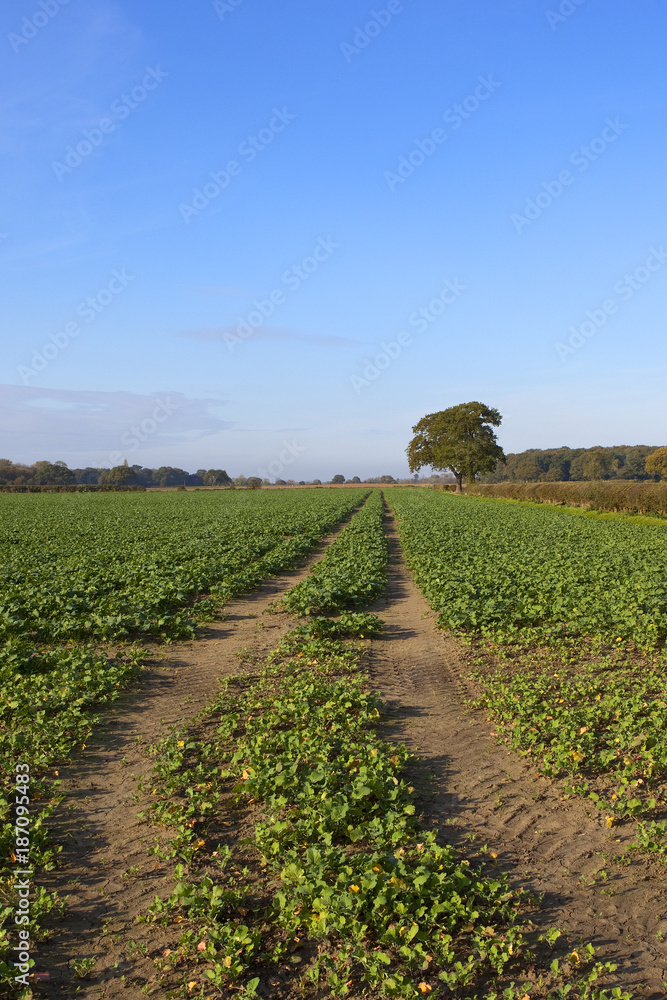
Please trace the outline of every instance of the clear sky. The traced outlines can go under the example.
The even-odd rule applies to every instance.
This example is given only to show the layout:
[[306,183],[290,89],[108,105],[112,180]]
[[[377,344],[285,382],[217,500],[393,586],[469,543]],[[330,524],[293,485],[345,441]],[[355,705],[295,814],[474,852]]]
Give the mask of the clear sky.
[[667,255],[665,148],[667,2],[663,0],[377,0],[120,0],[15,0],[0,11],[2,119],[0,458],[65,460],[71,466],[131,463],[226,468],[228,472],[300,478],[408,473],[404,453],[414,423],[425,414],[470,399],[498,407],[504,418],[498,437],[507,452],[532,447],[665,443]]

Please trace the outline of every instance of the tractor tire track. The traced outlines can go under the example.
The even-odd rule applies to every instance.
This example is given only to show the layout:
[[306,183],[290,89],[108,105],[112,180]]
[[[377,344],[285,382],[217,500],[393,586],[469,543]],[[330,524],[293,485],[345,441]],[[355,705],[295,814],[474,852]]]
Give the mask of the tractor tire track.
[[[636,854],[627,866],[618,860],[633,837],[617,829],[607,829],[604,817],[580,799],[563,799],[558,782],[540,777],[518,755],[494,741],[490,724],[482,713],[463,707],[468,692],[460,644],[437,628],[436,617],[414,583],[403,557],[394,521],[389,522],[390,556],[388,594],[371,609],[388,623],[385,632],[368,644],[372,682],[389,704],[388,735],[405,743],[420,758],[410,777],[422,796],[427,821],[440,830],[445,840],[458,845],[468,853],[485,844],[498,857],[494,862],[486,852],[479,856],[490,871],[506,871],[513,884],[544,894],[544,906],[534,923],[562,928],[571,944],[590,941],[598,951],[598,960],[618,962],[619,984],[647,1000],[664,998],[667,993],[667,944],[660,939],[667,934],[667,880],[661,867]],[[608,873],[606,878],[595,873],[602,869]]]
[[[41,879],[44,886],[69,900],[64,917],[48,921],[49,938],[38,945],[35,968],[49,977],[34,984],[35,995],[50,997],[124,996],[130,1000],[143,996],[136,980],[137,964],[128,958],[128,943],[140,935],[134,923],[156,895],[172,891],[171,866],[161,865],[149,851],[155,832],[136,815],[150,804],[150,790],[137,797],[137,781],[150,775],[152,760],[146,751],[172,727],[197,715],[216,694],[219,679],[243,672],[274,648],[296,620],[284,614],[262,618],[269,605],[307,575],[352,516],[347,517],[329,536],[323,539],[302,567],[271,578],[249,595],[230,601],[224,608],[224,619],[204,628],[195,640],[161,647],[137,679],[108,710],[78,758],[50,773],[61,780],[65,799],[48,822],[53,841],[63,845],[56,869]],[[96,956],[95,968],[83,979],[76,979],[76,962]],[[160,926],[151,925],[151,950],[160,944]]]

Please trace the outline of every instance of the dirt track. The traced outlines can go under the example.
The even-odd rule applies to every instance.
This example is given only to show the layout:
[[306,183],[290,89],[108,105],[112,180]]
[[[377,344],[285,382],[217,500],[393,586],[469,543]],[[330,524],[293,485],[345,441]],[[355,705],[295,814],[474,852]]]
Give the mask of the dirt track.
[[[513,883],[545,893],[543,914],[535,919],[567,931],[569,943],[592,940],[602,960],[618,961],[624,986],[645,999],[666,996],[667,946],[656,936],[667,927],[667,884],[660,870],[639,859],[627,868],[614,861],[625,846],[581,800],[561,800],[557,784],[536,776],[516,755],[497,745],[484,716],[463,708],[463,662],[460,647],[435,628],[434,617],[405,567],[395,530],[390,522],[390,577],[387,595],[372,608],[388,622],[385,634],[369,643],[369,663],[374,684],[390,703],[390,734],[406,743],[422,758],[412,771],[430,821],[439,827],[445,839],[462,845],[471,856],[484,843],[498,858],[483,854],[481,859],[508,873]],[[132,950],[131,941],[150,941],[151,950],[161,947],[159,927],[133,923],[154,896],[172,890],[168,873],[148,852],[153,834],[135,815],[145,802],[132,801],[137,777],[151,769],[145,748],[172,724],[196,714],[216,691],[217,679],[244,668],[236,653],[244,647],[252,657],[265,654],[292,623],[285,616],[260,618],[270,601],[306,574],[325,544],[303,569],[272,580],[248,598],[230,603],[225,620],[207,630],[203,638],[171,648],[162,663],[146,670],[139,685],[118,702],[80,760],[61,771],[68,797],[58,816],[55,832],[64,842],[63,867],[52,873],[49,886],[70,897],[66,919],[54,922],[49,943],[40,946],[37,968],[50,970],[51,982],[38,984],[39,995],[141,998],[141,984],[151,978],[152,963]],[[98,960],[89,980],[74,979],[71,960],[95,955]],[[603,868],[609,875],[593,877]]]
[[[667,944],[655,935],[667,929],[667,881],[658,865],[648,868],[645,858],[636,858],[629,867],[615,861],[631,838],[607,829],[602,814],[588,808],[582,799],[562,799],[557,782],[538,777],[516,754],[497,744],[489,732],[493,727],[482,713],[465,710],[462,656],[459,644],[437,629],[433,613],[414,584],[404,562],[394,527],[390,529],[391,555],[388,594],[372,609],[388,623],[385,633],[371,643],[371,672],[374,684],[389,702],[393,719],[391,734],[418,753],[422,763],[413,769],[412,779],[423,795],[430,819],[437,821],[445,839],[471,850],[484,844],[499,857],[492,863],[509,874],[514,884],[545,894],[542,923],[566,930],[570,941],[592,941],[601,960],[618,962],[623,985],[645,998],[664,998],[667,993]],[[609,877],[591,879],[602,868]]]
[[[218,679],[244,670],[240,650],[247,650],[248,657],[262,657],[278,644],[279,637],[295,623],[286,615],[261,617],[270,603],[305,576],[343,526],[323,541],[303,567],[272,578],[246,598],[234,600],[226,606],[224,620],[207,627],[196,640],[160,648],[159,658],[149,663],[138,681],[114,705],[79,759],[58,771],[67,797],[50,824],[55,839],[64,845],[59,866],[42,884],[69,898],[65,919],[52,921],[50,939],[40,945],[36,968],[49,971],[50,981],[38,984],[39,995],[91,997],[122,995],[128,999],[141,996],[139,988],[122,982],[119,976],[137,972],[136,963],[127,958],[128,943],[144,936],[134,922],[158,892],[164,895],[166,871],[148,851],[155,833],[136,817],[151,796],[135,797],[138,777],[149,774],[152,764],[146,750],[173,725],[197,715],[218,690]],[[74,977],[73,961],[97,955],[95,970],[84,982]],[[152,926],[150,931],[153,949],[160,931]],[[165,885],[170,892],[174,882],[169,878]]]

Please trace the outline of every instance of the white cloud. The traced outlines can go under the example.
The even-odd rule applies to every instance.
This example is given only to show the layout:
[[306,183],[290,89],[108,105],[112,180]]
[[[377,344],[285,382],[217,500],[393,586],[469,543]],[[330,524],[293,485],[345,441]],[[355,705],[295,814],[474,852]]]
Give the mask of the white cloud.
[[[191,445],[230,429],[234,424],[219,413],[227,405],[221,400],[209,398],[190,398],[179,392],[148,394],[62,390],[6,385],[0,387],[0,456],[14,460],[31,462],[41,459],[63,459],[70,465],[109,465],[108,453],[119,451],[127,455],[128,460],[151,465],[157,458],[163,465],[185,460]],[[156,407],[160,418],[154,420]]]

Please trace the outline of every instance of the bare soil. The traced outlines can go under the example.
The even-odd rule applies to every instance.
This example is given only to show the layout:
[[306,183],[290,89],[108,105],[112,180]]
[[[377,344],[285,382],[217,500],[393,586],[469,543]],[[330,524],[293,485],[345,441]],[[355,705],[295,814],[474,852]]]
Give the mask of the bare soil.
[[[604,818],[577,799],[563,800],[558,783],[540,777],[516,755],[497,743],[483,714],[465,708],[465,660],[461,645],[437,629],[434,616],[406,569],[394,525],[389,522],[390,557],[388,593],[370,609],[387,621],[385,633],[367,643],[372,682],[389,703],[388,735],[406,743],[416,754],[411,777],[421,796],[426,822],[439,828],[443,839],[465,848],[469,857],[476,855],[490,870],[506,872],[513,884],[544,894],[543,908],[534,921],[564,929],[569,951],[579,940],[593,942],[601,960],[619,962],[619,984],[645,999],[666,997],[667,961],[667,879],[661,868],[636,855],[628,864],[619,863],[630,837],[604,825]],[[55,835],[65,845],[59,867],[50,875],[48,887],[70,897],[66,916],[53,922],[49,941],[39,946],[37,969],[50,971],[50,981],[37,984],[40,997],[124,997],[133,1000],[155,992],[153,962],[130,943],[155,953],[169,942],[157,925],[136,924],[155,895],[165,896],[173,889],[172,870],[148,852],[155,832],[135,815],[150,801],[150,790],[136,801],[137,778],[149,774],[151,763],[146,749],[171,726],[196,715],[217,691],[217,679],[252,668],[252,658],[264,656],[295,621],[286,615],[261,617],[269,604],[305,575],[324,549],[325,542],[304,568],[271,580],[249,597],[228,604],[225,620],[206,629],[200,639],[162,650],[163,660],[150,664],[137,685],[118,701],[79,759],[60,771],[67,797],[55,819]],[[85,980],[75,977],[74,960],[97,956],[95,967]],[[242,648],[248,652],[245,660],[236,655]],[[564,954],[559,941],[554,955]]]

